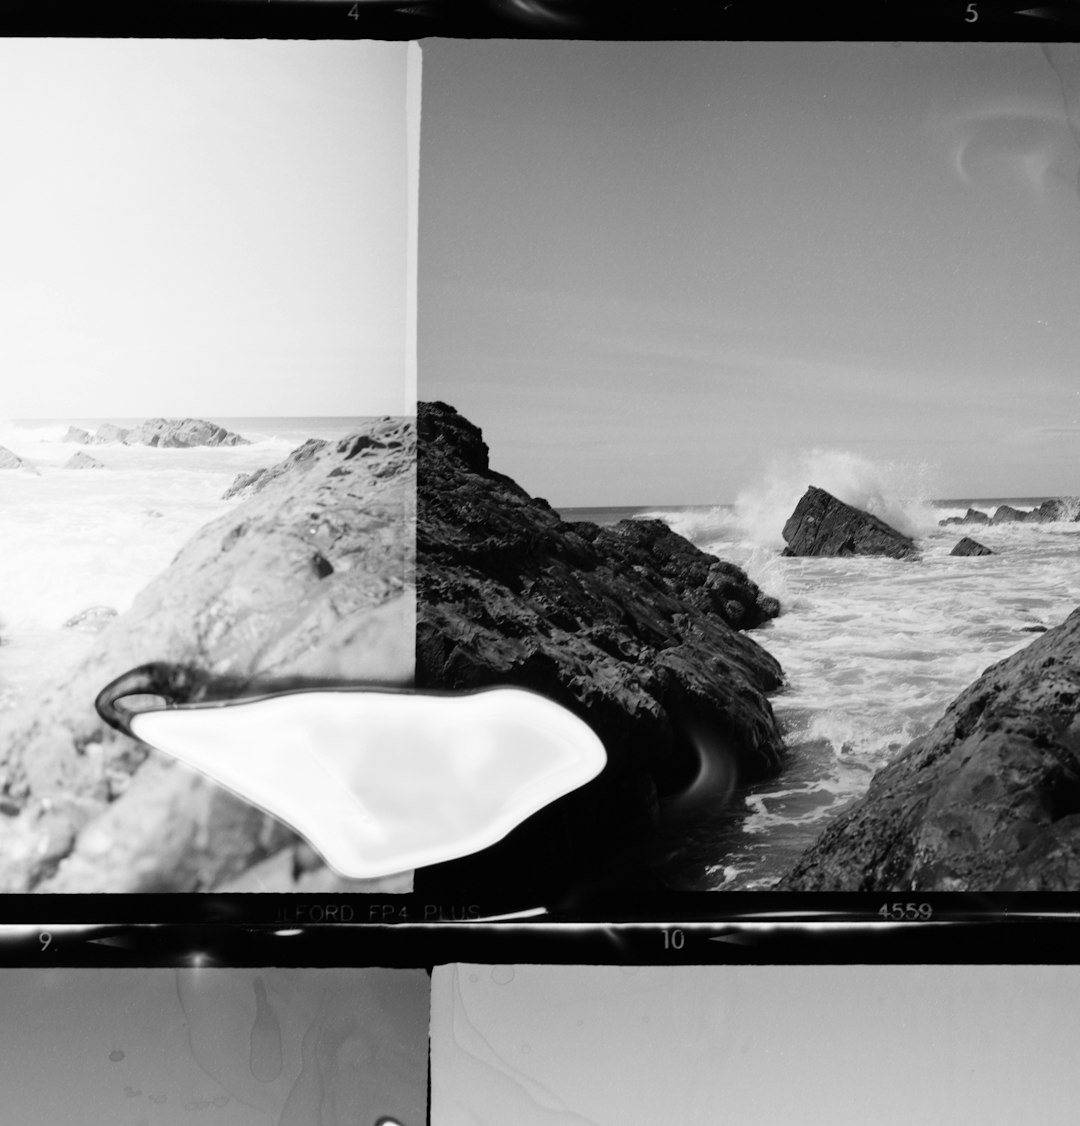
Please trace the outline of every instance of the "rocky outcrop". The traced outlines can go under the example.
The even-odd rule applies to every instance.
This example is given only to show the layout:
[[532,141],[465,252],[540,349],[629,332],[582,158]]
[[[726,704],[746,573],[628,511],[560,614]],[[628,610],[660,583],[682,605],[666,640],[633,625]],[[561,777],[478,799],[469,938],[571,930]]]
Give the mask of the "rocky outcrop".
[[80,444],[89,444],[93,439],[89,432],[82,428],[69,426],[61,441],[70,442]]
[[969,537],[964,537],[956,544],[950,552],[950,556],[972,556],[991,555],[995,553],[990,549]]
[[1006,523],[1025,522],[1029,513],[1009,505],[1001,505],[996,510],[990,521],[991,526]]
[[1048,499],[1031,511],[1026,518],[1027,522],[1039,523],[1050,522],[1075,522],[1080,521],[1080,497],[1071,496]]
[[250,444],[248,440],[213,423],[205,420],[188,418],[181,420],[153,418],[128,431],[123,439],[125,444],[177,448],[200,446],[233,446]]
[[782,535],[787,545],[781,554],[785,556],[826,556],[881,555],[901,559],[916,558],[919,553],[914,541],[876,517],[841,501],[824,490],[810,485],[785,524]]
[[78,451],[64,465],[64,469],[91,469],[106,468],[101,462],[86,453],[82,451]]
[[838,816],[780,885],[784,890],[875,891],[1075,891],[1080,885],[1080,608],[1061,625],[1047,631],[1022,650],[990,668],[950,705],[938,723],[874,776],[866,796]]
[[[100,892],[202,891],[233,883],[280,851],[299,848],[295,836],[274,819],[147,747],[103,725],[93,708],[96,695],[109,681],[136,666],[153,661],[169,661],[190,670],[185,699],[232,697],[284,688],[346,683],[408,684],[413,670],[415,429],[410,420],[383,418],[274,477],[266,487],[199,531],[126,613],[105,625],[85,660],[34,691],[31,700],[5,715],[0,733],[0,891]],[[362,458],[355,447],[369,437],[378,441],[377,454]],[[264,883],[261,890],[288,890],[298,886],[285,878],[280,887]],[[327,876],[334,887],[356,887]],[[282,861],[273,871],[293,871]]]
[[99,633],[112,620],[117,617],[117,612],[113,607],[98,605],[89,608],[71,617],[63,623],[63,628],[80,630],[84,632]]
[[[564,522],[546,501],[529,495],[511,479],[492,470],[480,429],[443,403],[421,403],[418,412],[417,684],[427,689],[456,690],[509,684],[541,692],[572,710],[592,726],[606,746],[609,762],[599,779],[547,807],[485,853],[417,872],[417,893],[462,895],[505,890],[550,903],[578,882],[607,887],[647,882],[645,852],[658,820],[659,799],[705,777],[747,780],[773,775],[781,766],[782,738],[765,695],[782,684],[778,662],[739,629],[764,623],[779,610],[739,569],[699,550],[660,521],[625,521],[613,527]],[[711,817],[723,800],[713,791]]]
[[5,447],[0,446],[0,469],[15,469],[24,468],[25,464],[23,460]]
[[130,430],[108,423],[103,423],[98,429],[90,440],[91,444],[108,444],[124,442]]
[[[294,467],[305,463],[314,457],[327,445],[326,441],[315,439],[308,439],[304,444],[296,449],[282,462],[270,468],[260,468],[251,473],[238,475],[223,495],[222,499],[230,499],[236,497],[249,495],[264,488],[272,481],[284,473],[290,472]],[[363,456],[371,456],[378,449],[384,449],[389,447],[375,444],[375,439],[370,439],[369,444],[356,452],[361,453],[364,448],[372,452]]]
[[969,507],[966,513],[963,517],[949,517],[939,521],[939,526],[947,526],[957,524],[990,524],[990,517],[985,513],[980,510]]

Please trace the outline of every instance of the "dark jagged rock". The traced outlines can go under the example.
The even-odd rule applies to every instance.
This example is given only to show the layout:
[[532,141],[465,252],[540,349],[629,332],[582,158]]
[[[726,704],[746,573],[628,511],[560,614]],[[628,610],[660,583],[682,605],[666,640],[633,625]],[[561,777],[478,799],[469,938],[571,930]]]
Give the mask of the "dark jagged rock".
[[157,447],[182,448],[198,446],[231,446],[251,444],[248,440],[213,423],[205,420],[188,418],[181,420],[153,418],[126,432],[122,442],[129,445],[147,445]]
[[90,469],[105,468],[105,466],[99,461],[83,451],[78,451],[65,463],[64,468],[69,469]]
[[129,430],[110,423],[103,423],[98,429],[90,440],[91,444],[100,444],[123,443],[129,433]]
[[953,548],[950,552],[950,556],[973,556],[990,555],[995,554],[992,550],[974,540],[969,537],[963,537]]
[[657,822],[658,794],[680,790],[702,768],[700,758],[730,761],[743,781],[775,774],[781,764],[781,735],[765,695],[782,683],[778,662],[738,629],[775,617],[779,607],[737,568],[701,551],[659,521],[624,521],[613,527],[564,522],[546,501],[531,496],[509,478],[491,470],[481,430],[444,403],[421,403],[418,409],[418,557],[417,684],[430,689],[473,689],[505,683],[540,691],[584,718],[603,740],[610,762],[598,779],[538,813],[499,844],[476,856],[416,873],[418,894],[512,891],[523,895],[558,896],[577,880],[608,887],[645,880],[644,851]]
[[1053,498],[1044,502],[1027,514],[1026,521],[1034,523],[1080,521],[1080,498],[1074,496]]
[[919,553],[914,541],[876,517],[841,501],[824,490],[810,485],[785,524],[782,535],[787,545],[782,554],[786,556],[825,556],[882,555],[900,559],[916,558]]
[[990,521],[991,526],[1006,523],[1026,522],[1028,513],[1009,505],[1001,505],[996,510]]
[[991,667],[950,705],[938,723],[875,775],[865,796],[838,816],[780,885],[784,890],[889,891],[1075,891],[1080,885],[1080,609],[1017,653]]
[[[267,487],[198,531],[163,573],[142,591],[129,611],[109,623],[84,659],[33,690],[33,698],[4,715],[0,733],[0,799],[8,803],[9,815],[0,819],[0,892],[195,892],[228,884],[296,840],[280,822],[156,752],[102,724],[93,706],[96,695],[110,680],[139,665],[160,660],[202,671],[192,700],[227,687],[227,696],[240,696],[269,684],[279,688],[347,683],[409,684],[414,663],[413,590],[415,475],[415,427],[410,419],[383,419],[275,475]],[[377,457],[351,457],[356,441],[369,437],[380,443]]]
[[89,444],[93,439],[89,432],[82,428],[69,426],[61,441],[70,442],[80,444]]
[[985,513],[980,510],[969,507],[966,513],[963,517],[951,517],[943,519],[939,521],[939,526],[945,526],[957,524],[990,524],[990,517]]

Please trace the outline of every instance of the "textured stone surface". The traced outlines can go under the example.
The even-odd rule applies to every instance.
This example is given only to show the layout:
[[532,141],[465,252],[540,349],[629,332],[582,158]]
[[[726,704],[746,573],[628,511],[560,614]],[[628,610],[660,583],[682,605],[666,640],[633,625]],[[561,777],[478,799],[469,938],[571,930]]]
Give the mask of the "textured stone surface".
[[787,546],[782,553],[786,556],[846,556],[859,554],[888,556],[895,558],[916,558],[918,550],[913,540],[874,516],[841,501],[824,490],[810,485],[785,524],[782,534]]
[[92,438],[89,432],[82,428],[78,427],[69,426],[62,440],[65,442],[71,442],[79,444],[87,444],[91,442]]
[[342,682],[408,684],[413,672],[415,427],[408,419],[381,419],[271,479],[266,487],[197,532],[166,570],[138,596],[131,610],[106,625],[86,658],[34,693],[33,699],[4,716],[0,737],[0,776],[3,780],[0,826],[0,891],[197,891],[236,879],[287,844],[292,835],[263,813],[100,722],[92,704],[98,692],[114,677],[148,661],[169,661],[200,671],[191,699]]
[[34,467],[29,463],[5,447],[0,446],[0,469],[26,469],[35,472]]
[[90,440],[91,444],[99,444],[122,443],[129,433],[128,429],[122,428],[110,423],[103,423],[98,429]]
[[64,468],[69,469],[92,469],[105,468],[104,464],[83,451],[78,451],[65,463]]
[[146,421],[128,431],[123,438],[124,443],[130,445],[140,444],[163,447],[223,446],[230,446],[250,444],[247,439],[207,420],[187,418],[182,420],[155,418]]
[[890,891],[1075,891],[1080,889],[1080,608],[1061,625],[1047,631],[1022,650],[990,668],[950,705],[936,725],[875,775],[866,795],[837,817],[781,884],[783,890]]
[[969,507],[963,517],[949,517],[939,521],[939,526],[947,526],[957,524],[986,524],[990,523],[990,517],[983,511]]
[[644,849],[657,822],[658,796],[688,785],[701,767],[701,757],[721,762],[742,781],[767,776],[780,769],[781,737],[765,694],[782,683],[778,662],[737,628],[761,624],[779,612],[776,601],[764,595],[739,569],[702,552],[658,521],[625,521],[612,528],[563,521],[545,500],[532,497],[510,479],[491,470],[480,430],[444,403],[419,406],[417,684],[431,689],[469,689],[505,683],[537,690],[565,705],[591,725],[605,744],[610,762],[600,778],[542,811],[486,853],[417,873],[418,889],[497,892],[501,886],[521,892],[523,881],[540,895],[561,891],[577,877],[604,885],[643,879]]
[[978,556],[995,554],[992,550],[969,537],[964,537],[953,547],[949,554],[952,556]]

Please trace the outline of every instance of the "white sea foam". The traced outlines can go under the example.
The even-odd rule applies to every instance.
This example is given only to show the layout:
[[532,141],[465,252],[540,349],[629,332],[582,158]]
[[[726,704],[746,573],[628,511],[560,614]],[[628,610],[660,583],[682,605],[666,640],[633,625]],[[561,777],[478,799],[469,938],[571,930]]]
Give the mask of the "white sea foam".
[[[1080,602],[1080,524],[1069,522],[940,527],[938,521],[948,515],[964,515],[969,504],[992,514],[999,502],[1031,509],[1044,498],[928,503],[929,477],[922,467],[878,466],[851,455],[801,457],[742,495],[727,523],[718,523],[706,509],[699,522],[681,512],[680,528],[709,532],[692,538],[704,549],[744,568],[765,592],[781,599],[781,616],[751,634],[783,665],[787,684],[771,701],[789,747],[787,765],[779,779],[753,787],[745,797],[740,834],[727,829],[705,885],[727,888],[767,887],[791,864],[841,806],[865,791],[873,772],[936,722],[950,702],[988,667],[1030,643],[1042,630],[1059,624]],[[876,557],[784,558],[779,553],[782,526],[810,482],[914,534],[923,555],[918,562]],[[953,557],[948,552],[967,533],[996,553],[985,557]]]
[[252,445],[169,449],[109,444],[84,448],[104,469],[65,469],[66,461],[83,446],[61,441],[70,424],[93,430],[103,421],[74,419],[24,423],[0,422],[0,443],[32,464],[38,473],[0,470],[0,700],[0,711],[14,703],[44,676],[78,658],[93,641],[87,635],[62,627],[70,617],[99,604],[123,612],[147,583],[166,568],[181,547],[198,529],[234,504],[220,498],[237,474],[277,463],[309,437],[334,438],[348,432],[358,420],[265,420],[265,430],[247,420],[214,420],[251,438]]
[[933,493],[931,467],[926,463],[877,462],[845,450],[813,449],[774,459],[763,476],[739,493],[735,504],[736,520],[749,540],[762,546],[783,548],[782,529],[807,487],[813,485],[830,492],[840,500],[875,515],[907,535],[915,536],[928,532],[938,518],[929,501]]

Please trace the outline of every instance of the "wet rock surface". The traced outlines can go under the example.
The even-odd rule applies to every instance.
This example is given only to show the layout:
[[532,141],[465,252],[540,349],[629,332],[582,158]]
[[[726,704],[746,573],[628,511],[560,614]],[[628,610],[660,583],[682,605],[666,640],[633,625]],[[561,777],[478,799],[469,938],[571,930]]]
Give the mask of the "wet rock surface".
[[950,552],[950,556],[982,556],[996,554],[993,551],[970,537],[964,537],[954,546]]
[[889,891],[1075,891],[1080,885],[1080,608],[1062,624],[1042,634],[1021,651],[991,667],[950,705],[936,725],[875,775],[866,795],[838,816],[780,884],[782,890]]
[[[295,841],[294,835],[274,819],[158,752],[104,725],[93,708],[97,692],[118,675],[150,661],[168,661],[200,671],[189,698],[225,698],[281,688],[350,683],[407,685],[413,672],[413,562],[415,479],[415,427],[410,420],[384,418],[274,477],[266,487],[199,531],[163,573],[143,590],[129,611],[104,625],[88,656],[3,717],[1,737],[0,891],[203,891],[236,879]],[[355,446],[369,438],[379,443],[367,458],[357,456]],[[263,890],[293,890],[292,880]]]
[[785,556],[827,556],[882,555],[900,559],[917,558],[919,553],[914,541],[873,515],[845,503],[820,488],[810,486],[785,524],[782,535],[787,545],[781,554]]
[[155,418],[146,421],[126,432],[123,440],[125,444],[180,448],[198,446],[230,446],[250,444],[247,439],[207,420],[187,418],[182,420]]
[[969,506],[966,513],[963,517],[951,517],[945,518],[939,521],[939,526],[947,526],[957,524],[990,524],[990,518],[987,513]]
[[593,727],[605,745],[610,762],[598,779],[535,815],[501,842],[481,854],[417,872],[417,890],[436,894],[512,893],[557,898],[573,886],[607,887],[648,885],[646,852],[658,819],[659,799],[690,784],[708,759],[744,781],[773,775],[781,766],[781,737],[766,695],[782,683],[779,664],[740,628],[761,624],[777,614],[779,607],[737,568],[699,550],[659,521],[624,521],[613,527],[564,522],[546,501],[529,495],[511,479],[492,470],[481,430],[444,403],[418,405],[417,686],[450,691],[508,684],[540,691],[576,713]]

